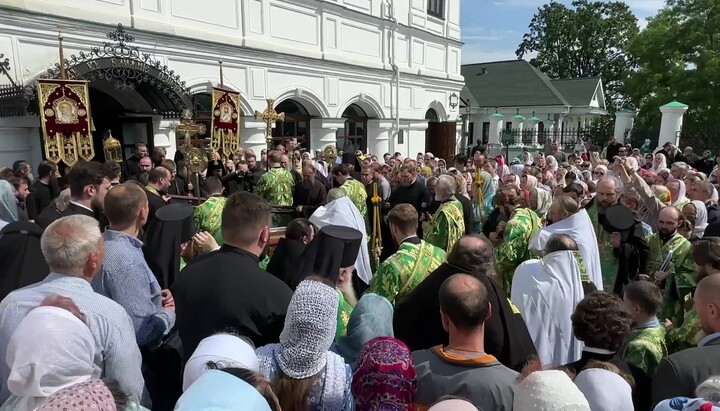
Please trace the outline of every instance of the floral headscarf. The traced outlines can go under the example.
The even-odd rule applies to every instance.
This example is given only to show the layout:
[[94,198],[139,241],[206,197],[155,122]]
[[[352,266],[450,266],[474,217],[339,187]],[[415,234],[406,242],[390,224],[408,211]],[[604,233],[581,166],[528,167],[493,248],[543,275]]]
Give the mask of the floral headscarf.
[[37,411],[48,410],[83,411],[115,411],[117,410],[115,401],[111,392],[103,381],[96,379],[71,386],[52,395]]
[[352,392],[356,402],[356,411],[393,410],[413,411],[417,384],[416,372],[410,351],[406,345],[397,339],[386,337],[379,337],[370,341],[362,348],[358,357],[352,382]]
[[659,201],[665,206],[669,206],[671,203],[671,194],[668,188],[664,186],[656,185],[651,188]]
[[661,402],[655,407],[654,411],[720,411],[720,405],[714,402],[699,398],[693,399],[682,397],[676,397],[671,399],[667,399]]

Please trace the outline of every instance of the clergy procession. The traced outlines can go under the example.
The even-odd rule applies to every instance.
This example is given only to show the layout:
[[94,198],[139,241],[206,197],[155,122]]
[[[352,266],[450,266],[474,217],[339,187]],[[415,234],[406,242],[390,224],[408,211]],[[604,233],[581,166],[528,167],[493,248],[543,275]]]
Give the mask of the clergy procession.
[[553,142],[548,152],[524,150],[514,159],[490,155],[483,145],[446,160],[425,152],[408,159],[397,153],[337,153],[334,147],[310,152],[290,138],[258,154],[241,148],[228,155],[209,149],[198,170],[197,152],[187,148],[168,160],[162,150],[137,144],[133,156],[122,162],[79,161],[64,173],[50,160],[34,166],[21,159],[0,171],[0,285],[1,410],[433,410],[536,410],[647,411],[716,409],[720,393],[720,234],[717,177],[720,166],[706,151],[701,159],[688,147],[681,154],[672,143],[643,156],[612,138],[603,145],[566,154]]

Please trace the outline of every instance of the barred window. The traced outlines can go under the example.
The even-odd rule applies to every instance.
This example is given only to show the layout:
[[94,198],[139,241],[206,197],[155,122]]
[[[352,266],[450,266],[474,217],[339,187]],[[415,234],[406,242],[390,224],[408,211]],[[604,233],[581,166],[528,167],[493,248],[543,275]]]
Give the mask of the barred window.
[[445,0],[428,0],[427,13],[432,16],[443,19],[444,18]]

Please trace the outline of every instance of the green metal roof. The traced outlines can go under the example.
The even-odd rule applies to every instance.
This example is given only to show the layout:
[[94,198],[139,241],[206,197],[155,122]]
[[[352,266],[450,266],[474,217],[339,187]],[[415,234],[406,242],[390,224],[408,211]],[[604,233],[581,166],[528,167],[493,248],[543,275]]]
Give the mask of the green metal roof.
[[518,114],[519,115],[516,115],[512,118],[517,119],[523,120],[526,118],[524,117],[523,116]]
[[491,117],[495,117],[504,118],[504,115],[499,113],[495,113],[491,115]]
[[532,117],[527,120],[539,122],[542,121],[541,119],[535,116]]
[[[589,78],[558,80],[552,80],[525,60],[511,60],[464,65],[460,68],[465,80],[465,85],[477,102],[477,107],[512,107],[535,106],[588,106],[601,80],[597,78]],[[482,74],[484,68],[486,73]]]
[[660,107],[677,108],[688,108],[689,106],[676,100],[673,101],[662,106]]
[[[532,106],[568,106],[567,102],[561,94],[553,87],[549,78],[524,60],[512,60],[507,61],[462,65],[461,72],[465,79],[465,84],[477,102],[477,107],[509,107]],[[486,74],[481,74],[482,69],[487,69]]]
[[551,80],[552,85],[563,95],[570,105],[575,106],[589,106],[601,79],[597,77],[590,77],[588,78]]

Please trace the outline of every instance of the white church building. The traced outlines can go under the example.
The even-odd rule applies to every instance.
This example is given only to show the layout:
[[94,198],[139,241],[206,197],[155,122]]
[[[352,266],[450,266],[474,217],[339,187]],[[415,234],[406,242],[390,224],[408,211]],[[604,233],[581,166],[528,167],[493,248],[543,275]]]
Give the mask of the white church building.
[[428,150],[440,155],[454,155],[459,134],[459,96],[464,83],[461,73],[460,0],[64,0],[0,1],[0,105],[0,166],[22,158],[37,166],[43,155],[39,116],[33,98],[36,79],[59,76],[58,30],[62,30],[69,77],[89,80],[96,158],[102,160],[102,139],[109,130],[123,145],[126,158],[135,143],[144,142],[151,147],[165,147],[171,159],[179,143],[172,128],[183,108],[193,108],[197,121],[209,123],[212,87],[220,85],[219,61],[223,60],[223,86],[241,92],[241,146],[259,151],[265,147],[265,124],[254,117],[255,111],[264,111],[267,97],[275,100],[275,109],[287,117],[272,130],[275,140],[296,137],[303,146],[312,150],[335,144],[340,150],[361,150],[380,155],[397,151],[409,156]]

